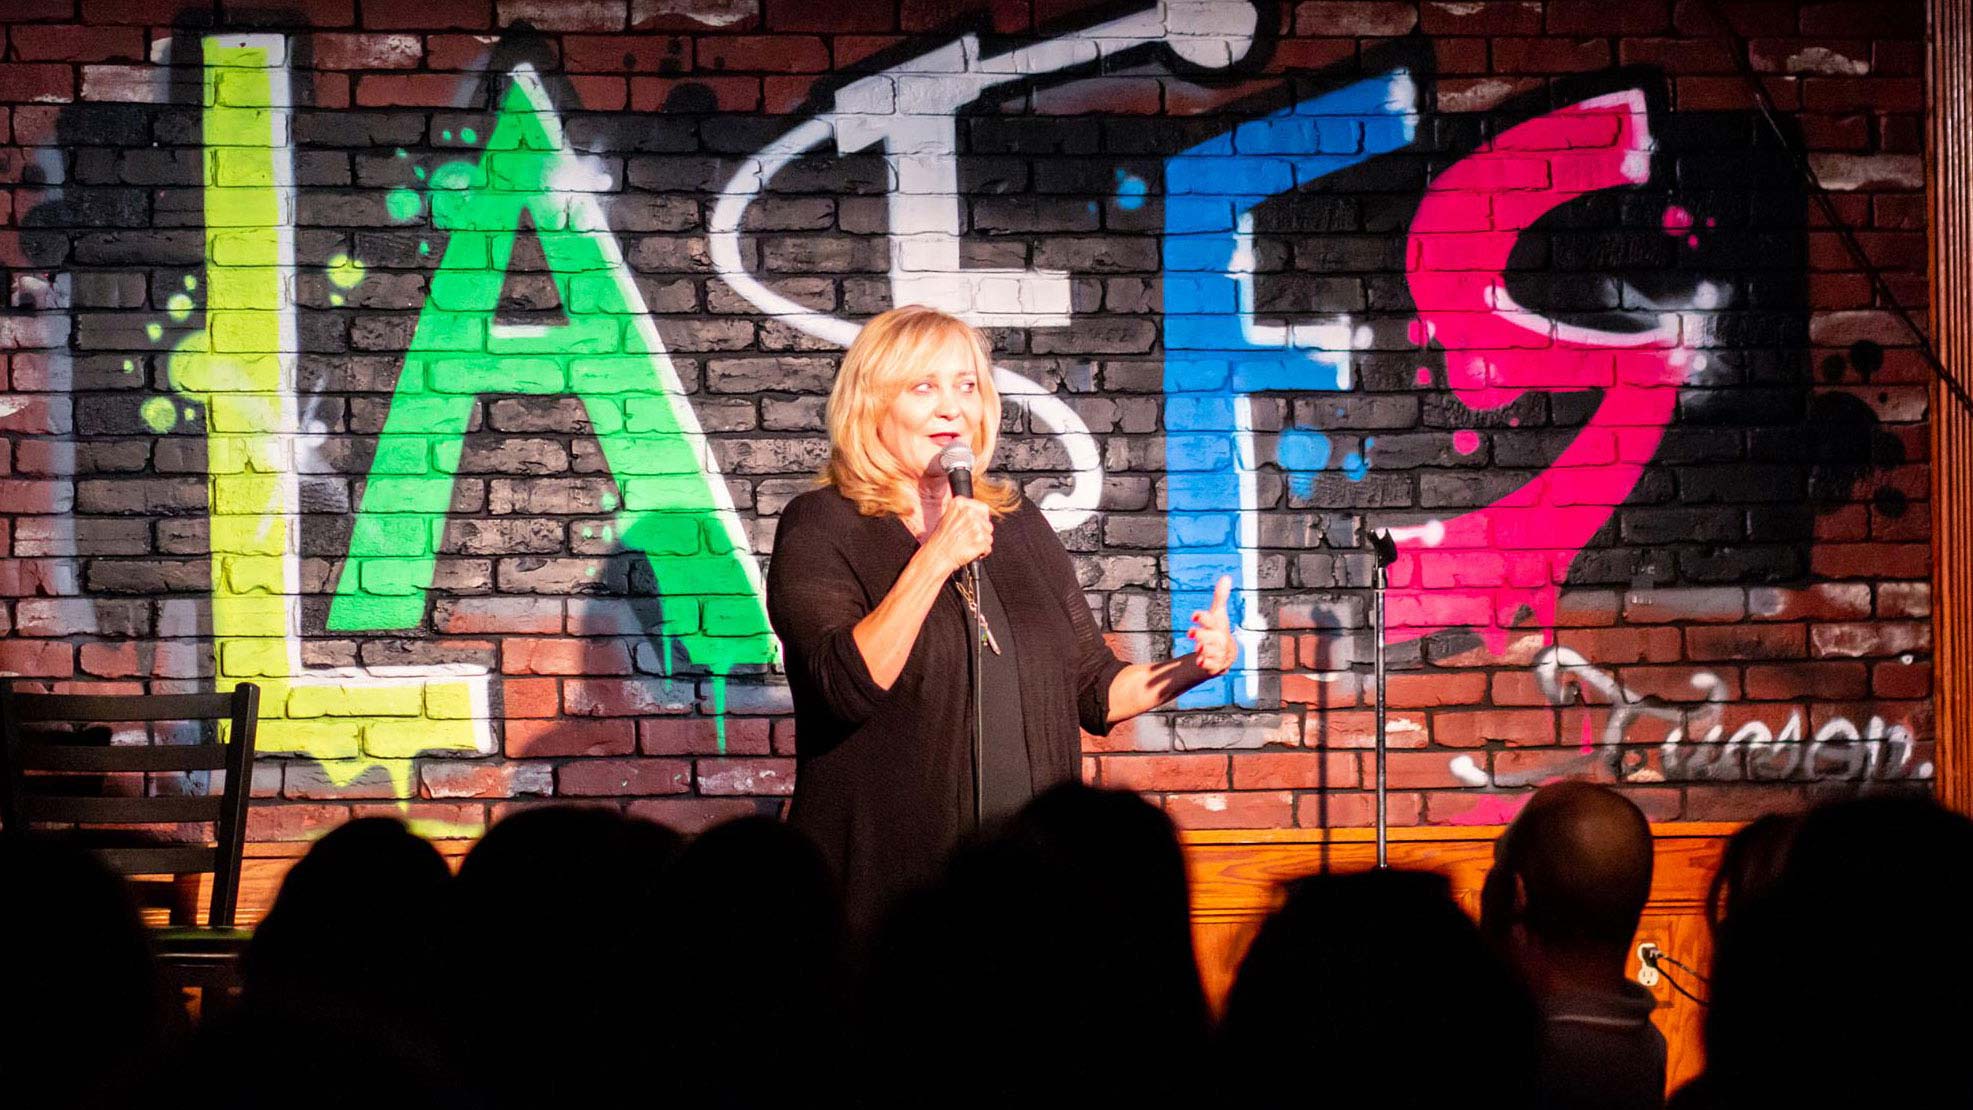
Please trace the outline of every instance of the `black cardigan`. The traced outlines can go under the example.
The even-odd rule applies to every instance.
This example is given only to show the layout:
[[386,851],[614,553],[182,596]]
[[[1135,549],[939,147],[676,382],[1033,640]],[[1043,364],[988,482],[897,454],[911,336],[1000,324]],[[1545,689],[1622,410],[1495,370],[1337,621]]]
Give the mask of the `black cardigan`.
[[[783,646],[796,715],[798,771],[789,821],[817,842],[842,884],[854,928],[871,926],[896,895],[931,878],[964,833],[971,810],[968,620],[957,589],[943,589],[921,627],[903,670],[888,691],[875,685],[853,637],[852,628],[888,594],[919,544],[896,516],[867,517],[831,487],[800,495],[786,506],[777,529],[768,575],[768,614]],[[1106,734],[1110,683],[1124,667],[1099,634],[1067,553],[1040,510],[1024,498],[1013,512],[995,522],[994,549],[982,563],[1014,629],[1028,755],[1036,792],[1079,773],[1080,728]]]

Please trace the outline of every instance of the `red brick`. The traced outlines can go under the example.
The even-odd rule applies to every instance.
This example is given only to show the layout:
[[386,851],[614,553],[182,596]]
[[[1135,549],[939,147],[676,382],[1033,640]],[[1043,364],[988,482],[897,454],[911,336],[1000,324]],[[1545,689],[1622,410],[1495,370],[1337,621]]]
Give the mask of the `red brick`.
[[511,757],[630,755],[635,749],[634,722],[626,719],[552,719],[548,720],[512,720],[505,723],[505,751]]
[[1841,657],[1852,658],[1929,652],[1931,648],[1931,627],[1929,623],[1880,621],[1871,623],[1818,624],[1811,628],[1810,641],[1814,654],[1819,657]]
[[[1349,793],[1326,793],[1304,794],[1297,798],[1295,816],[1297,826],[1307,828],[1357,828],[1373,826],[1375,822],[1375,792]],[[1424,806],[1422,794],[1386,791],[1387,824],[1394,827],[1411,827],[1421,823]]]
[[0,102],[29,102],[66,103],[74,99],[74,69],[69,65],[8,63],[0,65]]
[[144,24],[170,26],[181,16],[196,14],[201,8],[210,9],[211,4],[179,0],[82,0],[81,19],[86,24]]
[[1617,668],[1617,678],[1630,689],[1633,696],[1654,696],[1667,701],[1683,703],[1706,700],[1706,690],[1692,682],[1695,673],[1702,670],[1715,676],[1728,699],[1738,699],[1740,692],[1739,671],[1730,667],[1713,667],[1669,666],[1636,666]]
[[795,722],[791,719],[782,718],[773,720],[773,754],[794,756],[798,751]]
[[1516,790],[1509,793],[1477,790],[1454,791],[1433,791],[1425,795],[1425,824],[1475,827],[1504,826],[1510,823],[1533,795],[1533,790]]
[[632,35],[567,35],[562,40],[566,68],[573,73],[657,73],[666,66],[690,65],[690,40],[674,36]]
[[1779,700],[1817,697],[1859,698],[1865,696],[1869,676],[1863,663],[1834,663],[1798,662],[1793,664],[1748,666],[1744,673],[1745,696],[1750,699]]
[[724,35],[699,37],[695,42],[697,69],[716,71],[806,73],[823,73],[830,69],[828,52],[821,38],[801,35]]
[[87,674],[108,678],[138,677],[149,673],[141,657],[138,644],[130,640],[113,643],[85,643],[80,646],[80,669]]
[[1403,673],[1389,675],[1387,685],[1388,705],[1395,708],[1414,708],[1447,705],[1462,706],[1479,704],[1484,698],[1487,688],[1487,676],[1482,673],[1446,673],[1424,674]]
[[1548,0],[1546,8],[1546,31],[1556,35],[1601,35],[1624,36],[1656,34],[1670,27],[1670,0],[1628,0],[1624,3],[1610,3],[1605,0]]
[[1741,624],[1690,628],[1685,630],[1686,656],[1693,661],[1790,659],[1801,658],[1806,654],[1805,626],[1798,624]]
[[796,762],[791,759],[758,758],[754,759],[715,759],[696,760],[698,793],[705,796],[748,795],[790,796],[794,789]]
[[496,13],[498,25],[504,28],[523,21],[538,31],[594,32],[620,31],[626,27],[629,12],[627,0],[496,0]]
[[1751,64],[1758,72],[1771,73],[1859,76],[1868,72],[1871,52],[1869,39],[1843,38],[1805,39],[1797,37],[1764,38],[1750,39],[1748,46]]
[[729,820],[762,815],[758,802],[743,798],[664,798],[634,801],[627,806],[628,816],[652,821],[685,834],[695,834]]
[[[431,34],[425,38],[425,70],[482,72],[490,61],[501,36],[493,34]],[[550,37],[540,40],[548,55],[549,65],[554,65],[560,56],[560,37]]]
[[794,113],[807,103],[816,90],[816,79],[812,77],[784,77],[768,76],[761,80],[763,109],[770,114],[782,115]]
[[1908,1],[1888,2],[1881,0],[1844,0],[1833,3],[1806,3],[1799,8],[1800,31],[1806,35],[1865,35],[1895,38],[1917,38],[1925,33],[1925,5]]
[[65,19],[75,18],[75,0],[11,0],[9,7],[10,20],[17,21]]
[[529,794],[546,795],[553,791],[553,774],[550,768],[540,763],[497,762],[486,760],[427,760],[419,764],[418,775],[421,792],[427,798],[502,798]]
[[58,61],[75,62],[144,61],[146,57],[145,35],[139,28],[92,27],[80,25],[44,25],[18,24],[9,33],[13,58],[22,61]]
[[636,76],[630,80],[629,109],[638,112],[651,112],[665,109],[674,93],[680,86],[691,85],[712,92],[714,110],[723,113],[742,113],[759,111],[761,102],[761,83],[758,78],[714,76],[673,78]]
[[0,673],[24,677],[66,678],[74,674],[74,649],[67,641],[0,639]]
[[770,720],[766,718],[726,718],[725,747],[721,747],[717,720],[701,717],[657,717],[638,720],[640,750],[648,755],[770,755]]
[[767,5],[765,29],[776,32],[810,32],[846,34],[895,30],[894,8],[891,3],[843,4],[823,4],[779,3]]
[[[1675,107],[1680,111],[1731,111],[1750,110],[1757,107],[1756,97],[1739,76],[1692,76],[1675,78]],[[1799,108],[1800,96],[1798,78],[1777,76],[1763,78],[1763,84],[1778,110],[1793,111]]]
[[753,29],[759,25],[759,10],[761,5],[753,0],[705,0],[693,5],[681,5],[675,0],[630,0],[629,29],[633,31],[689,31],[704,32],[710,28],[725,32],[735,32]]
[[365,107],[453,107],[459,103],[462,86],[461,79],[450,75],[431,73],[418,74],[366,75],[358,78],[355,88],[355,104]]
[[1641,662],[1662,662],[1675,661],[1681,657],[1683,642],[1678,629],[1671,627],[1620,627],[1603,629],[1559,630],[1556,637],[1557,644],[1577,652],[1594,664],[1601,666]]
[[1365,703],[1369,699],[1360,693],[1357,675],[1341,671],[1328,671],[1320,674],[1308,673],[1290,673],[1282,675],[1280,681],[1280,698],[1283,703],[1308,706],[1319,709],[1354,706]]
[[[1309,715],[1304,728],[1304,743],[1310,748],[1334,748],[1349,749],[1374,747],[1375,721],[1374,710],[1332,711]],[[1426,713],[1389,711],[1386,720],[1387,743],[1391,748],[1421,748],[1427,745]]]
[[1747,599],[1748,615],[1755,620],[1835,620],[1869,617],[1871,610],[1870,587],[1864,583],[1819,583],[1805,588],[1793,589],[1756,588],[1748,591]]
[[1931,616],[1931,588],[1928,582],[1887,582],[1878,585],[1876,611],[1878,616],[1890,618],[1926,618]]
[[1539,745],[1555,743],[1556,723],[1554,711],[1542,709],[1494,709],[1474,711],[1434,713],[1431,719],[1433,742],[1438,745],[1452,747],[1476,747],[1497,741],[1518,745]]
[[360,803],[352,806],[351,816],[355,818],[372,817],[394,818],[410,825],[412,832],[428,839],[452,839],[475,838],[482,834],[487,826],[486,806],[480,804],[424,801],[414,801],[409,803],[369,804]]
[[557,795],[630,796],[688,793],[692,779],[691,761],[674,759],[630,758],[614,759],[576,760],[561,765],[556,771],[556,791]]
[[[1455,753],[1443,751],[1392,751],[1387,755],[1387,789],[1419,789],[1459,787],[1465,785],[1451,770],[1451,762],[1457,757]],[[1364,762],[1365,782],[1374,785],[1375,768],[1373,759],[1366,758]]]
[[1419,17],[1415,4],[1392,0],[1305,0],[1294,7],[1294,21],[1297,35],[1321,37],[1335,36],[1378,37],[1406,35],[1417,27]]
[[1288,826],[1293,819],[1295,794],[1284,791],[1245,791],[1228,793],[1182,793],[1165,795],[1164,806],[1167,814],[1180,828],[1278,828]]
[[622,642],[610,640],[551,638],[533,639],[505,639],[501,648],[503,672],[511,674],[591,675],[627,675],[633,672],[630,653]]
[[442,633],[461,635],[481,635],[493,633],[552,634],[563,631],[563,603],[555,598],[493,597],[444,598],[434,606],[434,627]]
[[1233,789],[1240,790],[1354,789],[1360,786],[1357,753],[1345,751],[1315,752],[1284,752],[1235,753],[1231,756]]
[[1538,38],[1496,38],[1491,43],[1493,71],[1503,74],[1540,74],[1581,72],[1603,68],[1611,64],[1609,42],[1603,39],[1587,39],[1575,40],[1542,37]]
[[840,71],[859,66],[873,57],[895,49],[911,41],[908,37],[895,35],[841,35],[833,38],[830,44],[833,69]]
[[392,30],[476,30],[492,27],[492,0],[421,0],[417,3],[402,3],[397,0],[363,0],[362,21],[365,28]]
[[1098,758],[1101,780],[1104,786],[1150,792],[1163,791],[1204,791],[1225,789],[1228,784],[1227,756],[1220,753],[1108,756]]
[[1524,782],[1538,785],[1562,779],[1608,782],[1614,781],[1614,775],[1607,759],[1585,761],[1578,745],[1560,747],[1512,749],[1493,753],[1492,760],[1493,777],[1498,782]]
[[[1896,661],[1876,663],[1872,668],[1871,693],[1879,698],[1916,699],[1930,697],[1932,692],[1932,665],[1928,662],[1915,662],[1908,664]],[[1858,697],[1862,695],[1828,691],[1829,696]]]
[[246,834],[248,839],[255,841],[302,841],[314,839],[349,820],[350,810],[345,806],[302,804],[257,804],[249,807]]
[[661,678],[603,679],[568,680],[563,686],[563,702],[566,712],[572,715],[610,717],[655,714],[676,714],[689,712],[695,704],[695,690],[689,682]]
[[1736,784],[1727,785],[1697,784],[1686,787],[1686,802],[1682,819],[1689,821],[1748,821],[1768,813],[1798,812],[1806,807],[1807,797],[1803,786]]
[[1482,0],[1466,2],[1427,2],[1421,6],[1421,27],[1428,36],[1457,35],[1474,36],[1533,35],[1542,33],[1542,4],[1536,0]]
[[1715,12],[1723,12],[1730,27],[1743,37],[1790,35],[1798,32],[1796,0],[1707,0],[1677,0],[1674,7],[1674,28],[1682,33],[1705,36],[1719,35],[1723,32]]
[[627,104],[628,84],[623,77],[573,76],[568,79],[570,88],[580,108],[587,111],[622,111]]
[[1658,589],[1625,594],[1623,614],[1625,622],[1638,623],[1678,622],[1683,624],[1737,622],[1746,617],[1747,597],[1744,591],[1726,587],[1699,587]]
[[366,34],[320,33],[310,39],[316,69],[341,70],[413,69],[418,68],[423,57],[422,40],[416,34]]
[[1811,550],[1811,571],[1820,576],[1839,578],[1926,578],[1930,572],[1930,547],[1926,544],[1818,544]]

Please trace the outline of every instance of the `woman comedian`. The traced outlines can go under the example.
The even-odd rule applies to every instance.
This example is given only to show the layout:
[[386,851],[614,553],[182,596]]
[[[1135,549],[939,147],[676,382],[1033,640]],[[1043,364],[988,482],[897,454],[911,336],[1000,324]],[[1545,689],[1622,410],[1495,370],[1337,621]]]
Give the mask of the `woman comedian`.
[[[846,353],[826,408],[832,449],[818,488],[789,502],[778,525],[768,577],[768,612],[785,651],[796,715],[799,767],[790,820],[818,843],[842,884],[854,925],[868,927],[896,894],[931,877],[964,833],[974,827],[969,638],[977,615],[984,618],[987,646],[982,649],[984,822],[1007,816],[1037,792],[1079,773],[1079,727],[1098,734],[1230,668],[1238,652],[1225,612],[1229,580],[1220,580],[1211,610],[1192,613],[1192,654],[1159,663],[1124,664],[1102,641],[1064,547],[1039,510],[1011,483],[980,476],[972,498],[952,496],[938,457],[954,441],[970,444],[983,473],[993,456],[1001,414],[987,341],[953,315],[908,305],[873,318]],[[977,596],[956,572],[981,558]]]

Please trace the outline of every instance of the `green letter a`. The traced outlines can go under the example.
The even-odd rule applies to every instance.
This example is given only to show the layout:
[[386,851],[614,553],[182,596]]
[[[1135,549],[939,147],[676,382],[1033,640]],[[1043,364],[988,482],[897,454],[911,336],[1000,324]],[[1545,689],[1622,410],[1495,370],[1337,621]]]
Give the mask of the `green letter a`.
[[[536,74],[516,68],[480,163],[442,166],[432,178],[433,221],[450,235],[392,399],[328,617],[331,631],[413,628],[422,620],[467,426],[480,393],[579,396],[622,497],[617,523],[623,546],[647,556],[661,595],[663,634],[682,645],[691,661],[724,675],[734,664],[769,662],[774,650],[761,600],[758,568],[698,424],[612,234]],[[501,326],[495,312],[524,211],[531,218],[569,323],[550,327]]]

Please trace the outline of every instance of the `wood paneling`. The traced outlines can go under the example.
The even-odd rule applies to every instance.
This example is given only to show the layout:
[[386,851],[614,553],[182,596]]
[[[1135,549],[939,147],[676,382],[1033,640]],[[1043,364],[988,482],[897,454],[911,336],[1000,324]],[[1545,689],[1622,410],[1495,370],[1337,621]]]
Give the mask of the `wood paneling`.
[[[1274,903],[1282,880],[1323,871],[1359,871],[1374,866],[1375,848],[1371,829],[1196,832],[1185,834],[1193,887],[1194,937],[1204,982],[1216,1008],[1224,998],[1248,943]],[[1738,825],[1679,823],[1654,826],[1658,846],[1651,899],[1640,926],[1638,942],[1651,941],[1674,958],[1704,973],[1710,962],[1710,940],[1703,916],[1704,897],[1727,837]],[[1448,875],[1460,903],[1477,916],[1480,889],[1492,861],[1492,843],[1501,829],[1489,827],[1392,829],[1389,856],[1392,867],[1436,871]],[[1668,1042],[1668,1083],[1674,1087],[1700,1072],[1703,1062],[1700,1033],[1704,1009],[1661,980],[1653,990],[1660,1003],[1656,1019]],[[1702,985],[1687,980],[1686,986],[1704,997]]]
[[[1973,0],[1929,0],[1927,156],[1929,201],[1930,287],[1934,342],[1943,365],[1961,384],[1973,379]],[[1973,709],[1967,700],[1973,692],[1973,415],[1941,385],[1934,384],[1931,407],[1934,661],[1937,791],[1942,802],[1962,812],[1973,813]]]

